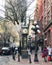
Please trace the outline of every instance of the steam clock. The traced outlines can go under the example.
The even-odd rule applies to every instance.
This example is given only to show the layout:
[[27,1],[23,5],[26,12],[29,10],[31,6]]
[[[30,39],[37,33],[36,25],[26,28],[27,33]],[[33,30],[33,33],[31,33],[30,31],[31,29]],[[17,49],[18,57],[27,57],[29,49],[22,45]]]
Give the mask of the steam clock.
[[28,26],[22,26],[22,45],[21,43],[22,51],[22,58],[28,58],[28,54],[27,47],[27,42],[28,30]]
[[28,26],[23,26],[22,29],[22,48],[25,49],[27,48],[27,40],[28,30]]

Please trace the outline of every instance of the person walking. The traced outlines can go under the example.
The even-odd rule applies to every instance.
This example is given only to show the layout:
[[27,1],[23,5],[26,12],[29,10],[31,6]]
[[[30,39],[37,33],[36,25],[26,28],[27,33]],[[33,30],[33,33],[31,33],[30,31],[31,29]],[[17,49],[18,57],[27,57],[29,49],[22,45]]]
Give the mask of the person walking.
[[18,49],[18,62],[20,62],[21,50],[21,46],[19,44]]
[[12,57],[14,61],[15,59],[15,47],[12,47]]
[[35,53],[34,62],[39,62],[38,57],[38,53],[39,47],[37,45],[35,48],[35,52],[34,55]]
[[48,50],[46,46],[44,46],[42,51],[44,54],[44,61],[47,62]]
[[52,53],[52,49],[51,45],[49,45],[47,46],[48,52],[48,61],[51,61]]
[[32,49],[28,48],[27,49],[28,53],[29,63],[32,63],[31,58],[31,51],[30,50]]

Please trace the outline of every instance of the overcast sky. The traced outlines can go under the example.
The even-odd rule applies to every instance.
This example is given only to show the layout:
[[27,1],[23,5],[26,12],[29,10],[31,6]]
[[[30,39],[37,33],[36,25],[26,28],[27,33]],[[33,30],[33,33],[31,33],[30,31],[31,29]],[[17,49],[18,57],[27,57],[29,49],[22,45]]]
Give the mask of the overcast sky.
[[3,13],[1,10],[5,11],[4,7],[5,3],[5,0],[0,0],[0,16],[3,17],[4,17],[5,13],[4,15],[4,11]]
[[31,1],[33,1],[33,3],[28,7],[27,14],[28,18],[30,16],[32,19],[34,16],[34,11],[36,7],[36,4],[37,0],[33,0],[35,1],[31,0],[27,0],[28,5]]

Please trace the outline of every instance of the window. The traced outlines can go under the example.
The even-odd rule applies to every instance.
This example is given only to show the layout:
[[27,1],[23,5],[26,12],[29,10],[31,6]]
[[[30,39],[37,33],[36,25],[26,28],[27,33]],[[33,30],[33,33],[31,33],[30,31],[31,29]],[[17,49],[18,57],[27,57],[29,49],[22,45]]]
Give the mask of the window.
[[44,7],[46,2],[45,0],[44,0]]
[[50,19],[50,10],[47,15],[48,15],[48,22]]
[[47,8],[46,5],[46,0],[44,0],[44,13],[45,13]]
[[50,5],[49,0],[48,0],[47,4],[48,2],[48,7]]
[[48,0],[47,3],[48,9],[50,9],[50,0]]
[[50,29],[48,32],[48,45],[51,41],[50,40]]
[[46,17],[44,17],[44,26],[47,24],[46,19]]

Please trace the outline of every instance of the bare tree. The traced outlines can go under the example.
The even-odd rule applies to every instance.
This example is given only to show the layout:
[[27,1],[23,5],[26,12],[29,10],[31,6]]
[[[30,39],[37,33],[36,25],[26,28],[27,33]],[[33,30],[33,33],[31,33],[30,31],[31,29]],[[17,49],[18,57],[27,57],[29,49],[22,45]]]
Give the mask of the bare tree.
[[13,4],[12,0],[8,0],[10,1],[6,0],[6,4],[5,7],[6,13],[5,11],[6,15],[5,14],[6,18],[7,19],[8,19],[12,21],[13,21],[14,25],[16,20],[17,24],[19,24],[18,19],[18,18],[15,5],[16,3],[15,1]]
[[[6,0],[5,11],[6,9],[6,15],[5,15],[7,19],[12,20],[15,25],[15,20],[17,23],[18,24],[19,24],[18,19],[20,19],[20,17],[22,17],[21,21],[23,19],[25,15],[24,14],[25,13],[27,12],[23,12],[24,8],[27,6],[25,4],[25,7],[23,5],[22,7],[23,0],[21,1],[19,0],[19,3],[18,0]],[[21,10],[21,11],[18,10],[22,9]],[[19,17],[19,15],[20,15],[20,16]],[[23,13],[23,14],[22,14],[22,13]]]
[[[20,19],[22,23],[25,17],[26,19],[26,13],[27,9],[31,4],[34,0],[31,1],[27,6],[26,1],[27,0],[6,0],[5,11],[5,18],[9,20],[10,20],[15,24],[16,21],[18,25],[19,23],[18,19],[19,21]],[[3,10],[3,12],[4,12],[4,11]]]

